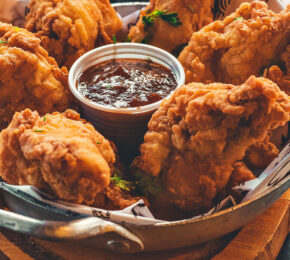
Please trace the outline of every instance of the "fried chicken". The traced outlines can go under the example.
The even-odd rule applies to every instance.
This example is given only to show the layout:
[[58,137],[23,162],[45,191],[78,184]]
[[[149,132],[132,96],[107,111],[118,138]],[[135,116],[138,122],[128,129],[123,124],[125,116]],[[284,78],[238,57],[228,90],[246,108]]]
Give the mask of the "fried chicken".
[[37,111],[41,114],[57,111],[63,111],[69,107],[71,96],[68,88],[67,75],[67,68],[60,69],[54,59],[48,56],[47,51],[40,46],[40,40],[31,33],[25,30],[4,23],[0,23],[0,69],[1,73],[0,84],[0,130],[7,126],[11,119],[15,111],[20,111],[27,107]]
[[239,161],[233,164],[234,171],[231,173],[230,179],[227,186],[228,186],[228,192],[230,192],[233,187],[240,185],[240,184],[256,178],[256,177],[252,172],[245,164],[244,162],[240,161]]
[[44,48],[48,50],[49,54],[55,58],[60,66],[64,65],[69,68],[78,57],[97,46],[110,43],[113,43],[112,35],[122,28],[121,20],[120,19],[108,0],[31,0],[28,7],[30,11],[26,18],[25,28],[34,33],[41,38],[41,42]]
[[283,66],[284,70],[285,71],[282,70],[276,65],[271,66],[270,68],[266,68],[264,72],[263,77],[267,77],[268,78],[274,82],[284,91],[289,95],[290,95],[290,45],[288,45],[286,51],[287,52],[282,53],[280,61],[281,61],[281,66],[280,64],[281,69]]
[[279,154],[279,151],[277,147],[271,142],[270,141],[270,136],[266,134],[266,137],[262,140],[256,143],[249,147],[250,148],[246,151],[246,155],[245,158],[244,158],[248,165],[255,169],[263,169],[267,167]]
[[172,96],[163,102],[158,110],[153,115],[148,125],[149,129],[144,138],[144,142],[140,148],[141,155],[134,160],[133,166],[139,168],[145,173],[159,178],[164,185],[170,201],[182,209],[198,212],[207,211],[212,205],[214,199],[224,192],[234,170],[234,163],[244,158],[246,150],[253,144],[265,138],[268,131],[283,125],[289,121],[290,105],[290,98],[274,83],[268,79],[251,76],[244,84],[237,86],[228,84],[214,83],[207,85],[200,83],[192,83],[179,87]]
[[79,114],[72,110],[67,110],[63,113],[57,112],[40,117],[38,113],[27,109],[23,111],[15,113],[12,121],[8,127],[1,132],[0,155],[0,174],[4,180],[9,183],[22,185],[26,184],[33,185],[37,187],[53,194],[59,199],[77,203],[90,204],[94,201],[97,194],[110,184],[110,179],[115,159],[115,154],[110,142],[95,130],[93,126],[80,118]]
[[[193,32],[197,31],[209,23],[213,21],[213,15],[211,11],[212,0],[150,0],[150,3],[145,10],[141,10],[140,17],[136,25],[130,28],[129,37],[132,42],[142,42],[159,47],[169,52],[176,50],[183,45],[188,43]],[[165,16],[151,14],[152,22],[151,24],[149,20],[149,15],[155,11],[166,11]],[[181,24],[179,24],[177,20],[173,19],[171,22],[169,14],[173,13],[176,13]],[[148,17],[148,22],[142,21]]]
[[237,85],[241,84],[251,75],[260,76],[263,72],[263,68],[267,67],[271,64],[279,64],[279,58],[281,53],[285,51],[290,39],[290,5],[280,13],[276,14],[269,10],[266,3],[258,1],[250,3],[242,3],[237,10],[222,21],[216,21],[204,27],[199,32],[194,32],[188,45],[181,53],[178,59],[182,64],[185,70],[187,83],[194,81],[203,83],[218,82],[228,83]]

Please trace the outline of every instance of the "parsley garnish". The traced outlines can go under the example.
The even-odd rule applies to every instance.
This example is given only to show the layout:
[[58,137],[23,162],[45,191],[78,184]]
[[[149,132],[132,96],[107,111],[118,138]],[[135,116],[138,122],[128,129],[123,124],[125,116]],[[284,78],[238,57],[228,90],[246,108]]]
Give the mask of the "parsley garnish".
[[131,42],[131,39],[128,35],[126,41],[129,42]]
[[130,181],[124,180],[122,174],[119,170],[115,168],[114,171],[114,176],[109,179],[114,182],[116,186],[123,190],[130,191],[135,188],[132,182]]
[[153,177],[141,172],[140,170],[136,170],[134,174],[136,180],[134,183],[136,187],[140,189],[140,190],[143,195],[148,196],[148,194],[157,195],[164,191],[163,190],[163,189],[157,178]]
[[14,30],[19,31],[21,29],[18,27],[13,27]]
[[35,132],[42,132],[44,131],[40,129],[36,129],[36,130],[33,131]]
[[95,143],[100,144],[102,143],[98,141]]
[[243,17],[236,17],[235,16],[234,21],[237,20],[243,20]]
[[167,11],[163,11],[155,10],[151,13],[147,14],[147,15],[142,17],[142,21],[145,27],[148,27],[152,25],[156,19],[160,17],[162,20],[166,21],[172,25],[174,26],[178,26],[182,24],[179,19],[177,13],[168,13]]
[[111,89],[113,87],[111,86],[105,86],[106,89]]
[[112,35],[113,43],[116,44],[117,40],[116,42],[116,38],[115,34]]
[[44,116],[43,121],[44,122],[46,122],[46,116]]
[[0,44],[3,43],[7,43],[7,41],[4,41],[0,40]]

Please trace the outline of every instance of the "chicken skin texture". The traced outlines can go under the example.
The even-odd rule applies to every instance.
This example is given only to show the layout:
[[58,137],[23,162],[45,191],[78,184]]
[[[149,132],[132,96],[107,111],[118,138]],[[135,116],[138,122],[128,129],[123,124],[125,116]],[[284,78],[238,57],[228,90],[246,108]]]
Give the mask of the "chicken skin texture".
[[246,150],[253,144],[265,138],[268,131],[283,125],[289,121],[290,105],[290,98],[274,83],[268,79],[251,76],[245,83],[239,86],[219,83],[212,83],[207,85],[200,83],[192,83],[179,87],[170,98],[164,101],[161,106],[153,115],[148,125],[149,129],[144,138],[144,142],[140,147],[141,155],[134,160],[133,167],[137,167],[145,173],[159,178],[166,190],[170,201],[181,209],[199,212],[207,211],[213,204],[214,199],[224,193],[234,168],[234,163],[244,158]]
[[1,73],[0,82],[0,130],[7,126],[11,120],[14,112],[23,110],[27,107],[31,109],[36,110],[41,114],[49,113],[55,111],[63,111],[69,107],[71,100],[71,95],[68,88],[67,77],[67,68],[60,69],[57,64],[54,58],[48,56],[47,51],[40,46],[40,40],[31,33],[23,29],[18,28],[8,24],[0,23],[0,69]]
[[279,154],[279,151],[277,147],[271,142],[270,141],[270,137],[271,136],[267,135],[266,136],[263,140],[259,141],[251,146],[249,148],[246,153],[245,160],[250,167],[251,165],[251,168],[258,169],[263,169],[267,167]]
[[104,190],[109,184],[115,158],[115,154],[110,142],[95,130],[93,126],[80,118],[79,114],[72,110],[67,110],[63,113],[57,112],[40,117],[38,113],[25,108],[25,111],[15,113],[12,121],[8,127],[1,132],[0,155],[0,174],[5,181],[12,184],[24,185],[26,184],[35,186],[53,194],[56,198],[71,202],[87,204],[88,205],[94,202],[97,193]]
[[30,31],[36,33],[37,36],[41,38],[41,42],[44,48],[48,50],[49,54],[54,57],[60,66],[66,65],[69,69],[74,61],[84,53],[100,45],[113,43],[112,35],[122,28],[122,24],[120,19],[108,0],[31,0],[28,7],[30,11],[26,18],[25,28]]
[[284,67],[284,71],[279,68],[279,66],[275,65],[271,66],[270,68],[266,68],[264,72],[263,77],[264,77],[268,78],[274,82],[284,91],[289,95],[290,95],[290,45],[288,45],[286,51],[282,54],[280,59],[281,63],[280,67]]
[[[150,0],[150,3],[145,10],[141,10],[140,16],[136,26],[130,27],[129,36],[132,42],[144,42],[161,48],[169,52],[171,52],[178,48],[180,45],[187,44],[190,39],[193,32],[197,31],[214,20],[213,19],[213,15],[211,11],[212,0]],[[159,17],[154,21],[152,25],[148,26],[143,23],[142,18],[156,10],[163,11],[167,11],[167,13],[176,13],[181,23],[180,25],[176,26],[173,25]]]
[[237,10],[222,21],[216,21],[204,27],[199,31],[193,34],[187,47],[185,47],[178,58],[185,70],[186,78],[186,82],[201,82],[206,83],[217,82],[228,83],[236,85],[242,84],[250,75],[259,76],[263,74],[263,68],[268,67],[272,64],[277,64],[281,62],[279,59],[281,53],[285,51],[290,39],[290,5],[280,13],[276,14],[269,9],[266,3],[258,1],[250,3],[242,3]]

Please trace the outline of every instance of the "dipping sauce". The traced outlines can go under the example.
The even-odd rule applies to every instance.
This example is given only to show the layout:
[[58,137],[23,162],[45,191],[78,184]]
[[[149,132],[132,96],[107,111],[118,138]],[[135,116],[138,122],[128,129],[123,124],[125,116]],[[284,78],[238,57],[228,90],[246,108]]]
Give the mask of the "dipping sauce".
[[168,69],[150,60],[130,59],[115,59],[91,67],[83,72],[80,76],[77,82],[77,88],[81,95],[94,102],[99,104],[117,108],[126,108],[142,106],[156,102],[168,96],[178,85],[173,73]]

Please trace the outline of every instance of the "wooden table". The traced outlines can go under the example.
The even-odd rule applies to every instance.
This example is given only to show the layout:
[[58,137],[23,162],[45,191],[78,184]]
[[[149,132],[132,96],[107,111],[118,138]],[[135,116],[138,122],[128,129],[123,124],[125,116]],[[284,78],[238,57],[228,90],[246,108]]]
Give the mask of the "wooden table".
[[44,259],[63,260],[61,259],[77,260],[84,259],[89,260],[93,259],[100,260],[106,259],[111,260],[115,259],[126,260],[150,259],[155,260],[173,259],[184,260],[204,259],[223,260],[227,259],[244,260],[264,260],[276,258],[290,230],[290,189],[268,210],[240,230],[221,238],[199,245],[177,250],[149,253],[141,253],[129,255],[118,254],[104,250],[89,248],[74,244],[69,243],[45,241],[16,233],[2,229],[0,233],[0,260],[10,259],[15,260]]

